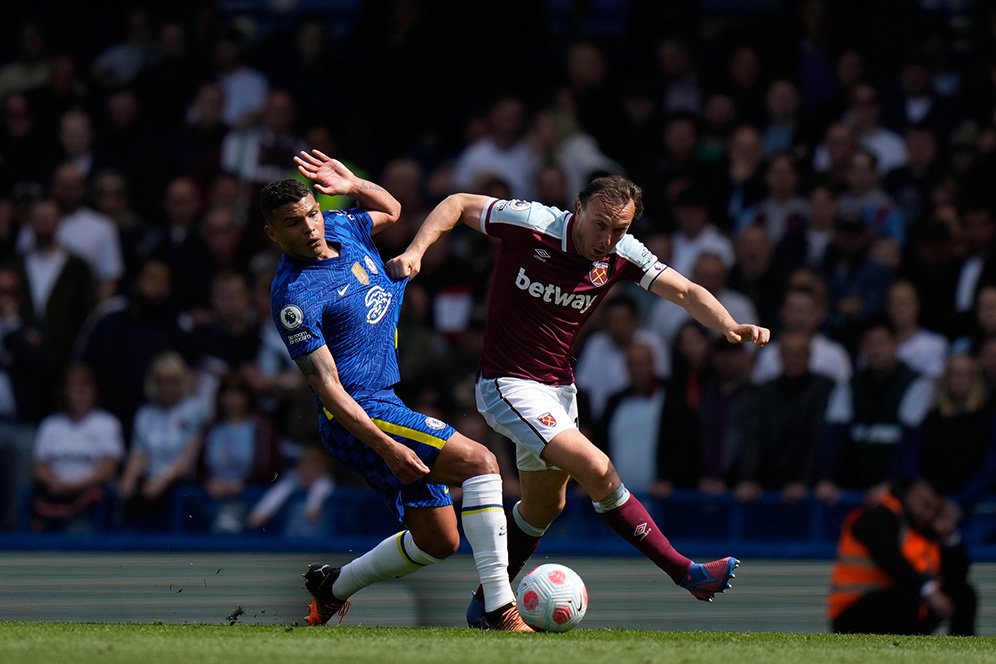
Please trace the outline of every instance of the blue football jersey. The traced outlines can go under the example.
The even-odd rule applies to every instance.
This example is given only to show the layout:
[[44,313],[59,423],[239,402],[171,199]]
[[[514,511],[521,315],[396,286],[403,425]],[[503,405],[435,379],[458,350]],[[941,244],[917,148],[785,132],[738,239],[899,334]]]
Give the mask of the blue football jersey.
[[339,247],[340,256],[330,259],[304,262],[285,256],[280,261],[271,285],[272,315],[276,326],[293,359],[327,345],[335,362],[344,388],[355,398],[392,386],[400,380],[396,346],[396,329],[407,279],[396,281],[390,278],[371,236],[372,220],[362,209],[324,211],[326,240]]

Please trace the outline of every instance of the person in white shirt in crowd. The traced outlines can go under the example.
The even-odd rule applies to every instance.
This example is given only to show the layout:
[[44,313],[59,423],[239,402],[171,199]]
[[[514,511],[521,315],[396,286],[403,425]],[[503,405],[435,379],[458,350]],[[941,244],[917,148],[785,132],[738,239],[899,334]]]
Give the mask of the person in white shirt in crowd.
[[120,422],[111,414],[97,408],[98,396],[93,373],[83,365],[73,365],[67,372],[64,383],[65,410],[43,419],[38,429],[34,451],[35,465],[34,470],[35,486],[31,527],[34,532],[53,532],[65,529],[87,530],[94,525],[87,523],[89,509],[107,499],[106,486],[111,482],[124,455],[124,445]]
[[218,73],[218,82],[224,94],[223,119],[228,126],[234,128],[244,128],[252,125],[256,120],[264,105],[269,87],[269,83],[263,74],[245,64],[245,40],[237,30],[231,29],[216,40],[213,46],[213,60]]
[[[801,331],[811,335],[810,360],[809,368],[814,373],[824,375],[838,383],[844,383],[850,379],[853,372],[852,362],[849,355],[844,347],[819,332],[820,327],[826,317],[826,293],[814,285],[807,287],[792,287],[786,292],[781,311],[782,330]],[[752,378],[753,382],[760,384],[778,377],[783,371],[778,341],[775,340],[757,353]]]
[[878,161],[880,173],[884,175],[893,170],[908,165],[909,157],[905,142],[899,134],[880,125],[879,118],[881,109],[877,91],[868,83],[862,83],[855,86],[851,94],[851,104],[843,120],[854,128],[856,139],[860,146],[874,153]]
[[201,402],[192,397],[192,374],[182,357],[177,352],[167,351],[157,356],[151,364],[146,387],[148,402],[139,409],[136,415],[131,448],[118,488],[119,495],[124,504],[125,521],[150,528],[165,527],[169,500],[176,485],[191,478],[200,449],[199,440],[200,430],[208,419]]
[[[721,257],[712,253],[702,253],[696,261],[691,273],[691,279],[705,288],[725,307],[736,320],[750,323],[759,324],[759,317],[754,305],[747,296],[727,287],[727,269]],[[647,327],[658,335],[667,347],[672,347],[678,331],[682,325],[692,319],[685,309],[658,297],[653,303],[647,321]]]
[[533,176],[538,166],[538,155],[523,134],[524,110],[522,101],[514,97],[506,97],[497,101],[489,112],[487,120],[487,133],[465,148],[457,160],[453,174],[453,187],[458,190],[479,190],[481,183],[489,177],[496,176],[509,184],[512,197],[524,199],[531,197]]
[[922,328],[919,321],[920,309],[919,295],[911,280],[899,279],[889,286],[886,296],[885,313],[895,329],[898,344],[897,355],[899,359],[921,374],[933,380],[938,380],[945,374],[949,343],[943,335]]
[[636,303],[631,297],[618,296],[606,303],[604,314],[606,323],[605,328],[591,334],[584,345],[575,368],[575,383],[588,397],[592,420],[600,419],[607,401],[610,396],[626,386],[628,379],[626,368],[626,348],[635,341],[645,344],[652,349],[654,369],[657,376],[666,377],[670,375],[669,353],[660,337],[652,331],[641,327]]
[[665,495],[670,492],[661,479],[659,469],[661,458],[660,443],[662,436],[667,435],[664,422],[666,393],[665,384],[654,365],[654,349],[651,345],[635,340],[625,348],[626,386],[609,397],[603,420],[605,435],[600,438],[606,442],[608,454],[619,472],[626,474],[628,487],[640,495]]
[[719,256],[724,266],[728,269],[735,263],[735,253],[731,240],[710,222],[709,198],[699,183],[692,183],[677,194],[673,206],[673,213],[678,228],[672,235],[672,258],[669,265],[682,274],[690,274],[699,256],[704,253],[712,253]]
[[[73,164],[65,163],[56,169],[53,179],[52,194],[61,211],[61,218],[55,239],[61,247],[85,260],[97,283],[97,298],[104,301],[116,293],[118,282],[124,272],[124,266],[120,243],[116,227],[111,219],[85,205],[86,187],[83,175]],[[18,248],[23,254],[35,245],[34,231],[29,227],[23,227],[18,240]]]

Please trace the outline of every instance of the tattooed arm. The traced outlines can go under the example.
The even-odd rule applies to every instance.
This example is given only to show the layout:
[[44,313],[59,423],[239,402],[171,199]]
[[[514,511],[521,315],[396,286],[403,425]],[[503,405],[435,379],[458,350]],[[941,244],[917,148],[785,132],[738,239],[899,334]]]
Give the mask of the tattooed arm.
[[327,346],[323,346],[295,360],[311,387],[318,395],[324,407],[341,424],[361,441],[370,447],[382,458],[400,482],[409,483],[428,473],[429,469],[413,451],[388,436],[378,428],[363,409],[346,391],[340,381],[334,360]]
[[369,214],[373,223],[371,232],[375,233],[398,220],[402,205],[385,189],[374,183],[356,176],[341,162],[332,158],[318,150],[313,149],[310,154],[302,150],[294,159],[300,172],[315,183],[315,187],[319,192],[330,195],[345,195],[354,198],[358,206]]

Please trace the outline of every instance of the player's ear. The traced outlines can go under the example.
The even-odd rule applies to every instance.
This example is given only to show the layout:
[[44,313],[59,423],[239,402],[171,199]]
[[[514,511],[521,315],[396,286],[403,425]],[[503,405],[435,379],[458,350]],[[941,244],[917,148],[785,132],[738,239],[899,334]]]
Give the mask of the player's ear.
[[267,221],[264,225],[264,229],[265,233],[270,240],[275,243],[279,244],[277,238],[273,229],[272,225]]

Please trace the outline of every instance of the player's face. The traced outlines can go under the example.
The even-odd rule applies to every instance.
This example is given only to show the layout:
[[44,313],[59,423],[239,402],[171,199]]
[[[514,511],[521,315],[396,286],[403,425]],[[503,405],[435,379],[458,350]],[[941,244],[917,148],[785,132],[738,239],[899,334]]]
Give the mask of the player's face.
[[572,236],[575,247],[582,256],[593,261],[604,258],[625,234],[632,223],[635,211],[635,203],[631,200],[621,206],[606,203],[602,198],[596,196],[588,201],[586,205],[577,204],[575,212],[576,216]]
[[293,257],[308,260],[331,258],[334,254],[325,240],[324,219],[320,208],[312,193],[308,194],[295,203],[286,204],[273,211],[271,218],[265,227],[268,237],[279,245],[283,252]]

